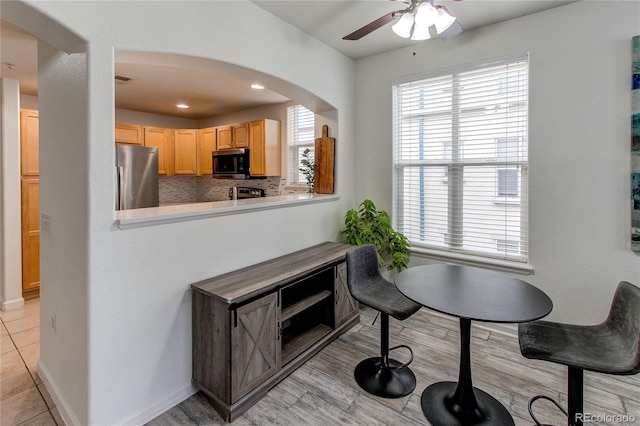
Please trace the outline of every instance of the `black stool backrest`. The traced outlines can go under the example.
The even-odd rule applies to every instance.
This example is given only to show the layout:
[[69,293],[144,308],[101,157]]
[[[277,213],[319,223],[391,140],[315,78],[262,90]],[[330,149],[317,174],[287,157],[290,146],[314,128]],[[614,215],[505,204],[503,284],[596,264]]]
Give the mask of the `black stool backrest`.
[[372,280],[379,280],[382,278],[380,274],[379,269],[377,250],[375,245],[364,245],[355,247],[346,253],[347,265],[347,284],[353,296],[357,299],[360,293],[369,288]]

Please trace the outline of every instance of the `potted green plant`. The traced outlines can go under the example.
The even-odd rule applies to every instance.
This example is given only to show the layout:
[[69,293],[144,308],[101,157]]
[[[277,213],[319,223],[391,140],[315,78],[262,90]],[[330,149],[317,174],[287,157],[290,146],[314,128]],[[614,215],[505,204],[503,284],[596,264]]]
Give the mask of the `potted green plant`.
[[310,149],[306,148],[303,152],[301,161],[300,161],[303,167],[300,167],[299,170],[306,178],[309,189],[309,193],[314,193],[314,170],[315,164],[313,156]]
[[380,267],[399,272],[408,266],[410,244],[405,235],[393,229],[389,215],[384,210],[378,210],[372,200],[366,199],[360,205],[358,209],[351,209],[347,211],[344,222],[346,228],[342,232],[346,237],[348,243],[354,245],[374,244],[377,249]]

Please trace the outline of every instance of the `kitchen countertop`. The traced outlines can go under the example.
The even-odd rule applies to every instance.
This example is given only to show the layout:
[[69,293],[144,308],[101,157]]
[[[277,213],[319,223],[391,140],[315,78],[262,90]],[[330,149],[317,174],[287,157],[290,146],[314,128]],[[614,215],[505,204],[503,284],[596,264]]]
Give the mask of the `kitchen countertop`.
[[316,194],[303,193],[268,197],[185,204],[165,205],[157,207],[115,211],[115,222],[120,229],[125,229],[169,223],[218,216],[270,209],[302,204],[333,201],[340,198],[335,194]]

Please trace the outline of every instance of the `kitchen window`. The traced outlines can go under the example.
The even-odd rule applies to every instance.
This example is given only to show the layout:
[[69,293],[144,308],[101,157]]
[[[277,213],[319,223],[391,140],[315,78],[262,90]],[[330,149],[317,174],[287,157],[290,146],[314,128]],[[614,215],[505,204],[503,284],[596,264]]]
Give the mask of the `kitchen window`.
[[305,176],[299,170],[302,166],[303,153],[306,149],[310,149],[310,159],[313,159],[315,139],[314,133],[315,127],[315,114],[311,111],[301,105],[289,106],[287,111],[288,119],[288,185],[307,185]]
[[464,258],[477,263],[513,262],[524,263],[528,262],[528,213],[527,190],[528,153],[528,55],[524,54],[480,64],[467,65],[397,80],[393,84],[393,125],[394,171],[393,217],[396,228],[408,237],[414,249],[445,258],[449,257]]

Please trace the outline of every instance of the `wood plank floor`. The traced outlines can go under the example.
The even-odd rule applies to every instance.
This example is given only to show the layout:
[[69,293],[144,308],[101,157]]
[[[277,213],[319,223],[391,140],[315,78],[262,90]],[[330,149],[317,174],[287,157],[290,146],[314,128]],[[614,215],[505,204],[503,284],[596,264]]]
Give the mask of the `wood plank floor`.
[[[361,390],[353,379],[353,369],[360,360],[379,354],[379,321],[372,325],[376,311],[362,306],[360,323],[332,343],[275,387],[257,404],[235,421],[233,425],[429,425],[420,407],[420,395],[427,386],[438,381],[456,381],[458,372],[459,338],[458,320],[434,313],[424,308],[410,318],[402,322],[390,319],[391,346],[406,344],[412,347],[415,359],[411,366],[417,378],[417,387],[411,396],[394,400],[375,397]],[[514,326],[511,333],[490,331],[473,322],[471,350],[474,386],[486,391],[497,399],[509,410],[518,426],[534,424],[528,413],[527,404],[532,395],[543,394],[554,398],[566,406],[566,369],[561,366],[545,362],[525,359],[520,354]],[[640,376],[612,376],[585,372],[585,412],[597,416],[591,424],[605,425],[640,424]],[[225,423],[201,394],[196,394],[148,423],[152,426],[169,425],[221,425]],[[566,418],[550,403],[543,400],[537,403],[534,410],[541,422],[556,425],[566,424]],[[615,415],[630,415],[632,422],[620,422]],[[404,361],[407,355],[400,350],[393,356]]]

